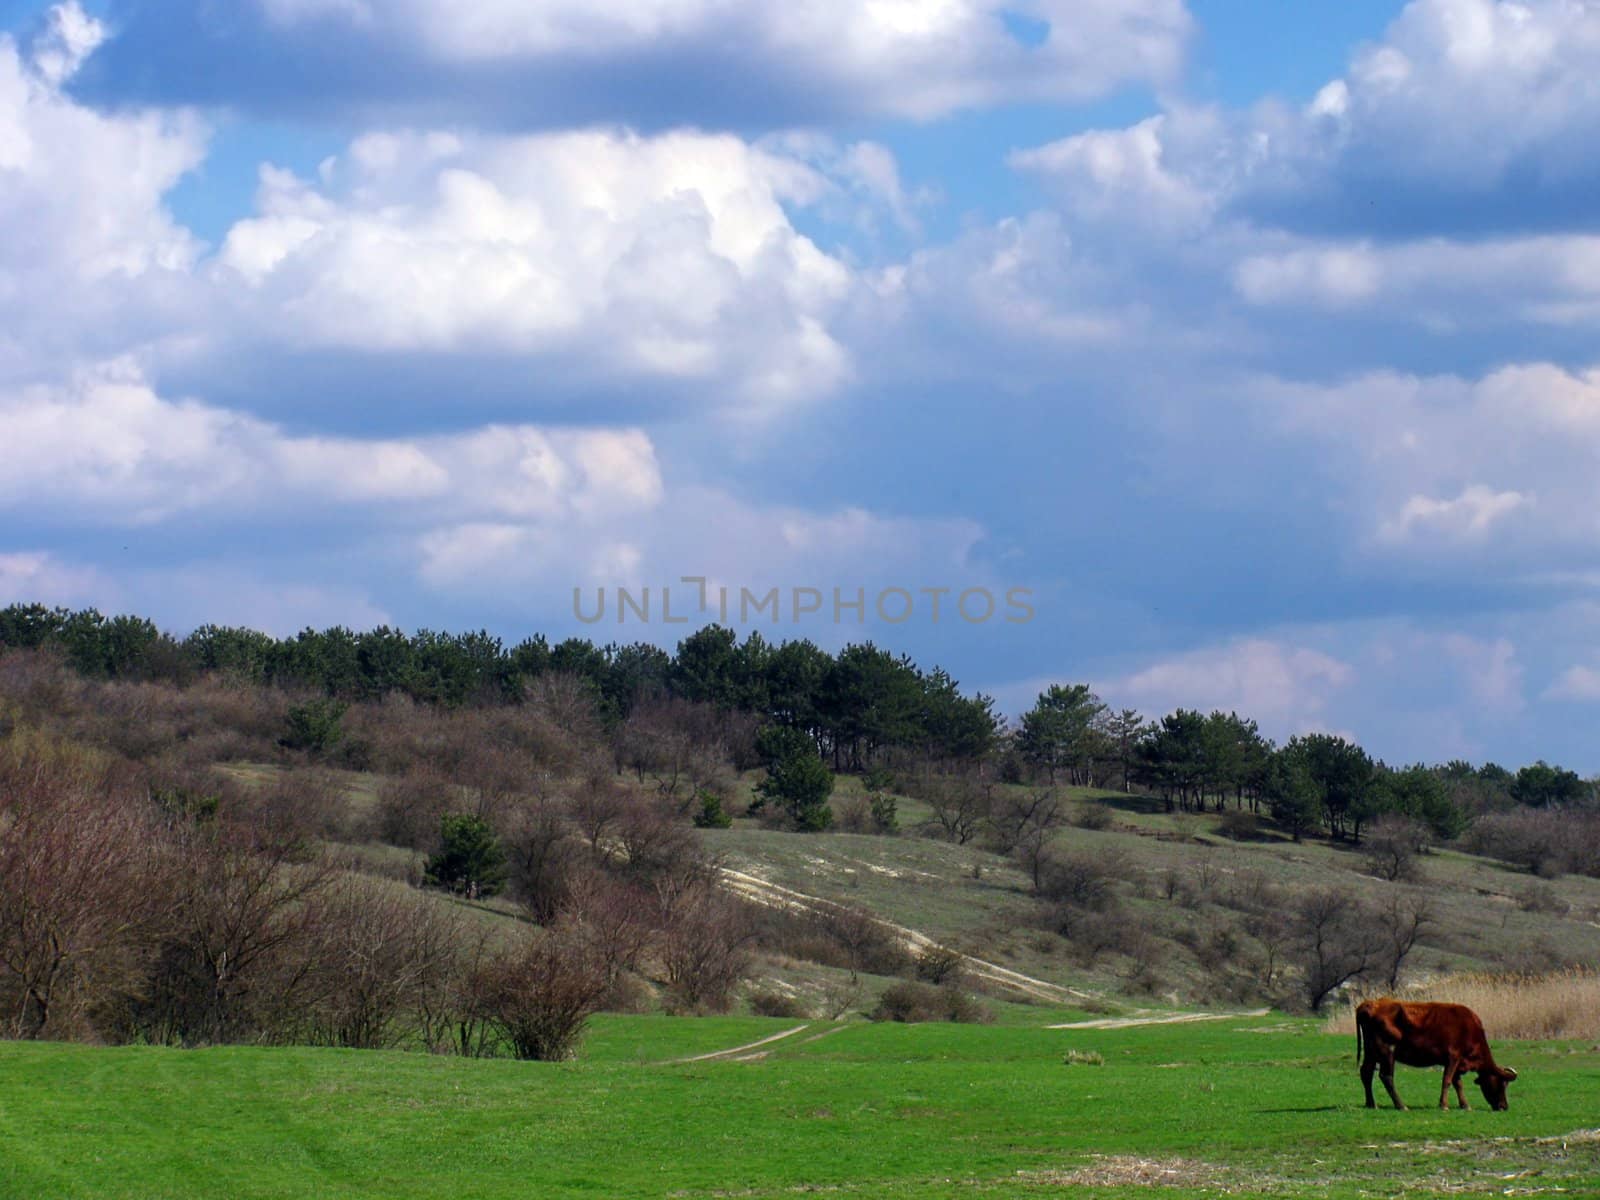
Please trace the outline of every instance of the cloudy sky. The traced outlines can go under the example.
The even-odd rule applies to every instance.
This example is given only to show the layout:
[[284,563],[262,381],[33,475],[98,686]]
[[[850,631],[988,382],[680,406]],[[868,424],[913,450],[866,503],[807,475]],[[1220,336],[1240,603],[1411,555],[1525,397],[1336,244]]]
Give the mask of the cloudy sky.
[[[1328,6],[1201,0],[280,0],[0,0],[0,597],[144,613],[180,633],[205,620],[292,631],[342,622],[675,642],[684,626],[579,622],[572,589],[674,587],[680,611],[695,585],[784,589],[784,612],[740,625],[836,646],[870,636],[1021,709],[1049,681],[1088,681],[1119,706],[1237,708],[1278,738],[1314,728],[1347,733],[1389,760],[1464,758],[1600,766],[1600,1],[1356,0]],[[988,623],[951,612],[963,589],[988,589],[1002,604]],[[872,600],[890,587],[912,593],[910,619],[885,622]],[[831,589],[868,596],[866,619],[831,612]],[[1028,588],[1033,619],[1005,622],[1008,588]],[[823,612],[793,620],[793,588],[818,588]]]

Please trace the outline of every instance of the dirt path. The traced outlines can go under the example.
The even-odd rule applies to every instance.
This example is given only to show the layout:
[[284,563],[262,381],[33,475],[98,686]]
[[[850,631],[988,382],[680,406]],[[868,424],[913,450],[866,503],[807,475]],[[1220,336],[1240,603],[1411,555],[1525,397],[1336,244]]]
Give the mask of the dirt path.
[[[963,967],[973,976],[1048,1003],[1067,1004],[1090,997],[1090,993],[1041,980],[987,961],[962,954]],[[722,871],[723,883],[731,890],[757,903],[791,910],[816,912],[838,907],[837,903],[775,884],[754,875],[724,867]],[[939,945],[935,940],[916,930],[875,917],[876,922],[897,936],[908,951],[916,954]]]
[[668,1061],[672,1063],[686,1063],[710,1061],[733,1058],[769,1044],[792,1036],[810,1028],[810,1024],[806,1023],[756,1041],[738,1046],[694,1056]]
[[1166,1015],[1143,1015],[1139,1016],[1096,1019],[1046,1026],[1050,1029],[1113,1029],[1162,1024],[1179,1024],[1268,1015],[1269,1010],[1264,1008],[1249,1011],[1229,1013],[1197,1013]]

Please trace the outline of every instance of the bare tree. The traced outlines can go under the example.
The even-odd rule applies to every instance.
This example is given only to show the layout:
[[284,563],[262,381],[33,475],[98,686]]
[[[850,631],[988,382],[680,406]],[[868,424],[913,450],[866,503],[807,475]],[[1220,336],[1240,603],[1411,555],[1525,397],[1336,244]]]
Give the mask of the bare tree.
[[972,841],[983,828],[991,810],[992,787],[974,775],[935,777],[925,782],[919,791],[932,810],[933,820],[947,840],[963,846]]
[[0,1005],[0,1029],[9,1037],[65,1036],[91,1004],[135,987],[151,949],[162,911],[159,852],[153,828],[130,795],[118,793],[91,760],[59,746],[12,761],[0,782]]
[[1329,995],[1345,984],[1361,977],[1371,970],[1379,960],[1383,944],[1382,935],[1373,917],[1348,893],[1327,889],[1305,893],[1295,906],[1294,914],[1306,1001],[1314,1012],[1319,1010]]
[[1424,892],[1395,890],[1387,898],[1379,913],[1379,919],[1385,938],[1381,965],[1388,989],[1399,987],[1400,973],[1408,957],[1426,930],[1435,924],[1435,909],[1429,897]]

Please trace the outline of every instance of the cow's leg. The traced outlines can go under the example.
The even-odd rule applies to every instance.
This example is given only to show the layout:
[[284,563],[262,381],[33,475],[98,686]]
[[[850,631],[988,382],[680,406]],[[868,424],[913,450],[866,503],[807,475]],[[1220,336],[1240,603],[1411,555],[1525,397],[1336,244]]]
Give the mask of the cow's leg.
[[1394,1080],[1394,1067],[1395,1063],[1392,1049],[1384,1055],[1380,1067],[1380,1077],[1396,1109],[1403,1111],[1406,1107],[1396,1091]]
[[1377,1065],[1376,1055],[1369,1049],[1367,1056],[1361,1064],[1360,1073],[1365,1092],[1366,1102],[1366,1107],[1371,1109],[1376,1107],[1372,1085],[1373,1075]]
[[1460,1110],[1468,1110],[1470,1106],[1462,1089],[1462,1076],[1465,1070],[1458,1066],[1454,1078],[1453,1084]]

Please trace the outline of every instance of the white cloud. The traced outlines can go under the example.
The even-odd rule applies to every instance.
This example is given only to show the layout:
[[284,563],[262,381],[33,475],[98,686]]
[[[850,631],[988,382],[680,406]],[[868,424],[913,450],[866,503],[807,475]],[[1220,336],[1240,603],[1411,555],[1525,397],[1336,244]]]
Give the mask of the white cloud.
[[244,290],[267,335],[304,347],[581,357],[589,370],[701,385],[707,406],[755,419],[834,390],[851,370],[845,351],[828,331],[829,318],[853,285],[850,272],[794,229],[783,205],[814,202],[834,186],[811,167],[728,136],[676,133],[648,139],[622,131],[589,131],[513,138],[398,133],[366,135],[339,161],[326,165],[320,187],[275,169],[263,172],[259,215],[234,226],[221,250],[215,283],[224,290]]
[[1396,516],[1381,526],[1378,536],[1382,541],[1401,542],[1418,536],[1436,536],[1448,539],[1483,539],[1502,518],[1534,503],[1529,496],[1513,491],[1495,492],[1479,484],[1465,489],[1455,499],[1441,500],[1426,496],[1413,496],[1406,501]]
[[1502,569],[1523,569],[1555,550],[1600,553],[1600,478],[1593,466],[1600,449],[1600,369],[1570,371],[1546,362],[1502,367],[1474,381],[1451,376],[1423,377],[1390,372],[1368,374],[1335,386],[1296,385],[1276,381],[1260,384],[1258,399],[1268,420],[1282,431],[1314,438],[1341,508],[1360,515],[1365,534],[1376,547],[1403,552],[1410,563],[1437,551],[1496,555]]
[[1349,664],[1315,649],[1265,638],[1247,638],[1193,651],[1151,664],[1123,677],[1095,684],[1095,691],[1115,706],[1130,706],[1161,714],[1178,707],[1232,711],[1257,719],[1274,736],[1320,729],[1331,698],[1356,683],[1356,671]]
[[205,131],[197,121],[183,113],[97,112],[76,103],[60,90],[102,38],[102,28],[73,3],[53,9],[44,32],[27,55],[8,35],[0,34],[0,229],[7,231],[0,238],[0,376],[80,351],[84,345],[145,337],[157,313],[172,304],[168,289],[185,275],[199,253],[199,243],[166,212],[162,196],[204,155]]
[[363,507],[388,519],[492,516],[555,522],[646,510],[659,500],[662,485],[652,443],[641,431],[623,429],[542,429],[530,426],[491,426],[465,433],[402,439],[365,439],[289,435],[273,425],[234,411],[160,397],[130,364],[123,363],[82,371],[65,387],[37,385],[0,395],[0,507],[49,513],[64,524],[151,525],[181,517],[206,519],[252,513],[271,519],[317,505]]
[[[1600,7],[1584,0],[1412,0],[1380,41],[1357,50],[1344,77],[1329,82],[1303,107],[1267,98],[1246,112],[1172,105],[1166,113],[1126,129],[1089,132],[1013,156],[1012,163],[1048,178],[1076,214],[1189,232],[1209,217],[1261,227],[1432,231],[1466,224],[1479,231],[1584,227],[1593,215],[1576,200],[1600,182],[1591,148],[1600,130]],[[1465,240],[1452,248],[1418,247],[1388,265],[1365,243],[1293,250],[1247,263],[1238,283],[1248,297],[1269,304],[1283,291],[1318,294],[1330,304],[1366,299],[1387,269],[1409,275],[1426,269],[1419,259],[1453,257],[1457,271],[1492,269],[1504,252],[1491,244],[1488,268],[1460,265],[1473,246]]]
[[[770,90],[803,77],[815,103],[834,108],[925,119],[963,108],[1027,100],[1084,100],[1129,83],[1170,81],[1181,64],[1193,24],[1181,0],[796,0],[782,4],[753,4],[735,0],[632,0],[596,5],[577,0],[479,0],[468,7],[439,0],[255,0],[277,28],[331,36],[338,32],[406,47],[426,61],[455,66],[516,65],[536,73],[544,63],[636,61],[671,50],[706,71],[760,79]],[[1031,23],[1033,36],[1018,35],[1016,22]]]
[[1600,701],[1600,669],[1580,664],[1566,668],[1551,686],[1543,693],[1541,698],[1549,700],[1588,702]]

